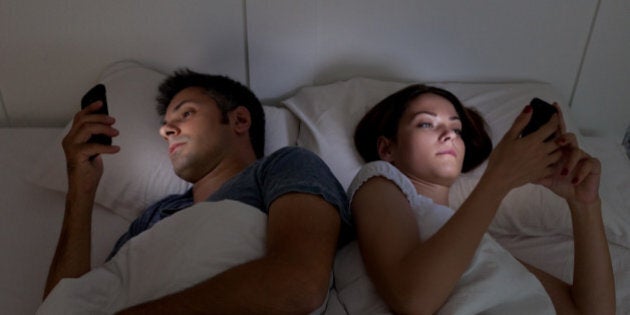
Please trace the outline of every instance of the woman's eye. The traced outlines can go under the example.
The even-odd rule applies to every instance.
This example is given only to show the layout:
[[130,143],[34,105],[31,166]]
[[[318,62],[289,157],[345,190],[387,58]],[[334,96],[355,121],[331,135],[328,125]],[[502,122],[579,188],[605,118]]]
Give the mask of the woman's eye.
[[182,113],[182,117],[184,118],[188,118],[189,117],[193,114],[192,111],[186,111]]
[[460,129],[453,129],[453,130],[457,135],[461,135],[462,134],[462,130]]
[[426,122],[422,123],[419,123],[417,126],[417,127],[422,128],[431,128],[434,126],[430,123]]

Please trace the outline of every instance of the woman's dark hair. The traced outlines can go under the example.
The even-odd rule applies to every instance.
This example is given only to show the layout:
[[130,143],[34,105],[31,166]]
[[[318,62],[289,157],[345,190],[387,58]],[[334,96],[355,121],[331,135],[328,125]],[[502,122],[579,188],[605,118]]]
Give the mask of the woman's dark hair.
[[472,109],[464,107],[458,98],[450,92],[440,88],[419,84],[414,84],[400,90],[382,100],[367,112],[356,127],[354,135],[354,143],[359,153],[366,163],[380,159],[377,147],[377,140],[381,135],[396,142],[398,126],[405,111],[414,100],[423,94],[433,94],[443,97],[453,105],[460,119],[462,126],[462,132],[461,136],[466,148],[462,169],[464,173],[469,171],[480,165],[489,155],[492,150],[492,142],[485,128],[485,122],[479,113]]
[[158,103],[157,108],[158,114],[164,116],[168,106],[177,93],[185,89],[191,87],[199,87],[205,89],[206,93],[215,101],[222,114],[222,123],[228,123],[228,113],[240,106],[244,106],[249,110],[251,117],[251,125],[249,131],[250,140],[257,158],[264,156],[265,127],[265,117],[262,105],[258,99],[250,89],[238,82],[226,76],[202,74],[186,69],[182,69],[174,72],[175,73],[164,80],[159,87],[159,93],[156,99]]

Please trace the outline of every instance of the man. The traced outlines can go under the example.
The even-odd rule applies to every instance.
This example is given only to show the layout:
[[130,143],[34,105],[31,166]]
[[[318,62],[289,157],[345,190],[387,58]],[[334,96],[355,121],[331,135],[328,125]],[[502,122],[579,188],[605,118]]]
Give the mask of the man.
[[[112,255],[128,240],[169,215],[200,201],[238,200],[253,206],[268,214],[266,253],[264,257],[239,265],[180,292],[124,310],[123,314],[145,314],[165,313],[262,314],[307,313],[319,308],[327,296],[332,265],[340,234],[346,227],[340,220],[339,212],[348,207],[343,189],[323,162],[312,153],[295,147],[282,149],[262,159],[264,143],[264,114],[261,104],[250,90],[227,77],[199,74],[185,69],[167,78],[159,88],[158,110],[165,118],[159,134],[168,142],[168,153],[176,175],[194,184],[186,194],[168,197],[147,209],[130,227],[117,243]],[[118,131],[113,128],[114,119],[108,116],[91,114],[102,105],[98,101],[76,114],[72,127],[63,142],[68,168],[69,186],[62,231],[46,285],[45,297],[62,278],[79,277],[90,270],[90,240],[91,214],[95,193],[104,168],[100,154],[113,154],[119,151],[119,147],[85,143],[92,134],[118,135]]]

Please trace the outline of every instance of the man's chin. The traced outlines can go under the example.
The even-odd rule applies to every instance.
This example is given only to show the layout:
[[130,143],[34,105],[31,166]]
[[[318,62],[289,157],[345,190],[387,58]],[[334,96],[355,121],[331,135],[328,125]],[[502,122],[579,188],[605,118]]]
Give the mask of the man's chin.
[[195,176],[192,175],[190,171],[188,171],[186,167],[180,163],[176,163],[178,162],[172,160],[173,168],[175,174],[180,178],[188,182],[195,182],[191,179]]

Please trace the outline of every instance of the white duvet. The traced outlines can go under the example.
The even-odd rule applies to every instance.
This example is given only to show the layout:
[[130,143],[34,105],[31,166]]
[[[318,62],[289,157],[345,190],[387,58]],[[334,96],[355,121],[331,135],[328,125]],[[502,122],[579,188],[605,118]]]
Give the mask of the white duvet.
[[266,233],[267,215],[255,208],[237,201],[226,200],[218,202],[201,202],[158,223],[150,229],[130,240],[115,257],[105,264],[76,279],[64,279],[54,289],[39,308],[36,314],[112,314],[127,307],[158,298],[191,286],[232,267],[260,257],[264,254]]
[[[442,315],[493,314],[554,314],[552,303],[540,282],[520,263],[487,234],[483,238],[468,268],[461,277],[453,291],[437,313]],[[340,302],[350,315],[378,314],[391,314],[390,310],[378,295],[365,269],[357,242],[355,241],[345,247],[337,254],[334,267],[336,286]],[[415,214],[422,240],[426,240],[447,222],[454,212],[450,208],[434,203],[431,199],[417,194],[409,179],[388,162],[379,161],[367,164],[355,178],[350,186],[348,195],[352,198],[357,189],[371,177],[382,176],[394,182],[406,196]]]

